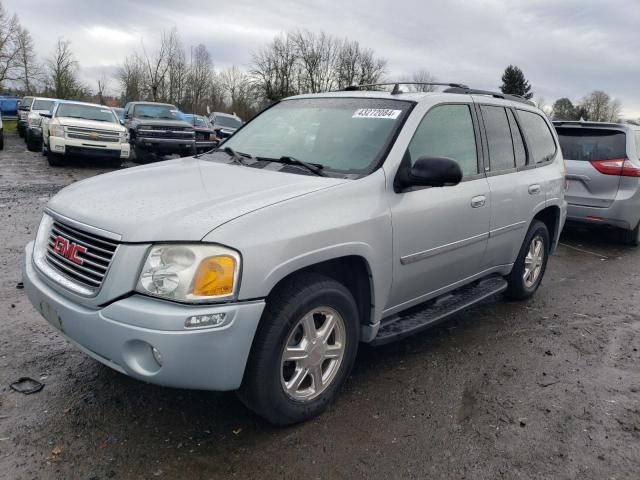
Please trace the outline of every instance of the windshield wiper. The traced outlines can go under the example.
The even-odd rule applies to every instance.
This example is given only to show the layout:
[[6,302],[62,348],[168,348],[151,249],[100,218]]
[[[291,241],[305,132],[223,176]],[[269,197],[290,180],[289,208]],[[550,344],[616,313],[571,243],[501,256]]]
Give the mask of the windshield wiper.
[[300,166],[305,168],[316,175],[325,177],[329,176],[323,171],[324,166],[320,164],[311,163],[301,160],[289,155],[285,155],[277,159],[258,157],[259,160],[263,160],[267,161],[280,163],[288,165],[295,165]]
[[[244,166],[248,166],[242,158],[247,158],[253,160],[256,158],[251,155],[243,152],[238,152],[230,147],[226,147],[222,148],[216,148],[207,152],[202,153],[206,153],[224,152],[231,158],[233,162]],[[197,155],[193,157],[199,158],[202,154]]]

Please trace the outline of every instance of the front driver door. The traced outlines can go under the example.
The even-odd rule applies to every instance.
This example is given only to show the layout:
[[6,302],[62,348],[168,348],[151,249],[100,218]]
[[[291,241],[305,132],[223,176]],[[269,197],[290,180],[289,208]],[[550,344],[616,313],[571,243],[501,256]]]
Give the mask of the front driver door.
[[408,146],[403,163],[405,167],[424,155],[447,157],[457,160],[463,172],[463,181],[456,186],[432,188],[416,188],[393,195],[391,202],[394,246],[394,264],[392,292],[384,314],[390,314],[430,298],[477,274],[480,270],[487,243],[490,218],[490,192],[481,159],[480,137],[475,111],[470,104],[437,104],[426,113]]

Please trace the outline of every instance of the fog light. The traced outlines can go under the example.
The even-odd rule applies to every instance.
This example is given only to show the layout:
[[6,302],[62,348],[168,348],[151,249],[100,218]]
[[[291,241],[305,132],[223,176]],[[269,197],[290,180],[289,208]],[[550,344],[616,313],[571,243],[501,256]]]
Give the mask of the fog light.
[[187,318],[185,322],[185,328],[199,328],[215,326],[219,326],[223,324],[225,319],[226,313],[215,313],[213,314],[195,315]]
[[152,346],[151,349],[153,356],[155,360],[158,364],[160,366],[162,366],[162,356],[158,349],[157,348]]

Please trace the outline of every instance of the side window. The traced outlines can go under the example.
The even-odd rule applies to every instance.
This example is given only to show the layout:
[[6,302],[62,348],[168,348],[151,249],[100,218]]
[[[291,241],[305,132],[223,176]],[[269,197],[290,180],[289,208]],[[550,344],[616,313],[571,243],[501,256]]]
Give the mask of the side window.
[[522,134],[515,118],[511,110],[507,110],[507,114],[509,119],[509,124],[511,128],[516,163],[516,167],[520,167],[526,165],[527,157],[523,139]]
[[504,107],[482,105],[481,108],[487,139],[490,161],[490,167],[491,171],[497,171],[515,168],[514,146],[512,140],[511,131],[507,115]]
[[426,155],[452,158],[458,162],[462,170],[464,176],[470,176],[478,173],[478,163],[475,134],[470,108],[466,103],[458,105],[442,105],[432,108],[423,119],[416,131],[409,145],[408,150],[412,164],[420,157]]
[[542,116],[533,112],[522,110],[518,110],[518,115],[531,156],[532,163],[539,163],[549,160],[556,153],[556,145],[548,125]]

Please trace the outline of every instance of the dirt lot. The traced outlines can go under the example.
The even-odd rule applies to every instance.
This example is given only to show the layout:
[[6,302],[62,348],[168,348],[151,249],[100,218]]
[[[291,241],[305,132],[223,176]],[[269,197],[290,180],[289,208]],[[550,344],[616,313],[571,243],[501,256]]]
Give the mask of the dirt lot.
[[[155,479],[277,478],[582,479],[639,479],[640,459],[640,250],[620,246],[610,234],[565,231],[560,249],[552,259],[544,282],[535,299],[524,303],[488,303],[414,338],[381,349],[362,348],[353,375],[336,403],[322,417],[303,425],[285,429],[273,428],[248,412],[232,394],[174,390],[143,384],[111,370],[74,349],[37,314],[16,284],[21,280],[22,248],[34,235],[43,208],[49,198],[67,184],[107,171],[97,166],[49,167],[43,157],[26,151],[21,140],[10,135],[0,156],[0,397],[0,477],[10,479]],[[27,396],[11,391],[7,385],[23,375],[39,379],[46,385],[41,392]]]

